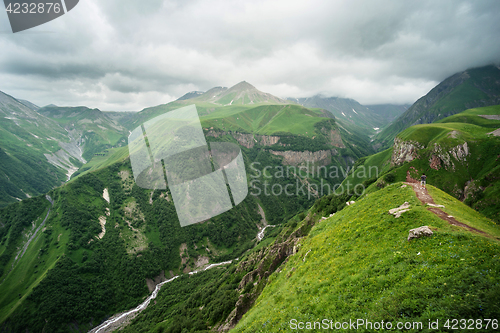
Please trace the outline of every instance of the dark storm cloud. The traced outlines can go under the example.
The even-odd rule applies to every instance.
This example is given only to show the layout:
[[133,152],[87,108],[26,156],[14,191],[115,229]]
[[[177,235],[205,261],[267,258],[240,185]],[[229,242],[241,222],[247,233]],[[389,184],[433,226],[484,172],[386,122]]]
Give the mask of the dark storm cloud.
[[[458,71],[500,61],[500,25],[497,17],[500,12],[500,1],[221,1],[162,1],[86,0],[66,15],[43,26],[16,35],[3,33],[0,37],[0,70],[1,90],[39,104],[61,103],[117,110],[135,110],[169,101],[191,90],[205,90],[218,85],[230,86],[245,79],[261,90],[283,97],[289,96],[302,97],[319,93],[353,98],[362,103],[412,103],[440,81]],[[0,28],[5,29],[6,15],[2,12]]]

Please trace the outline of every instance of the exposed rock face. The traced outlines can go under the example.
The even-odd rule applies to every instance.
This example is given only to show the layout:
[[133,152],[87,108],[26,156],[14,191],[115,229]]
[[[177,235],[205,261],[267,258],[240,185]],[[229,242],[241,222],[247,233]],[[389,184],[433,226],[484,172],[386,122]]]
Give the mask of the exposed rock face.
[[[265,285],[268,277],[282,264],[287,261],[288,257],[294,254],[294,249],[299,240],[298,238],[292,238],[282,243],[274,244],[265,254],[263,250],[257,254],[247,262],[242,262],[236,271],[240,271],[249,266],[252,267],[258,262],[256,269],[246,274],[241,281],[238,287],[238,290],[243,290],[248,284],[252,283],[255,285],[263,281]],[[259,295],[261,293],[245,293],[240,295],[235,307],[226,319],[225,323],[218,328],[219,333],[228,331],[234,327],[242,317],[250,308]]]
[[146,278],[147,287],[148,287],[150,294],[156,287],[156,285],[167,280],[165,276],[165,272],[161,270],[160,274],[153,279]]
[[318,164],[323,166],[331,163],[331,157],[339,154],[335,148],[330,150],[322,150],[314,152],[306,151],[277,151],[269,150],[272,154],[283,157],[283,165],[292,165],[296,166],[302,163],[308,162]]
[[467,181],[465,185],[466,185],[464,189],[463,196],[459,199],[464,200],[471,196],[475,196],[481,190],[483,190],[483,188],[479,186],[477,181],[473,180],[469,181]]
[[[455,164],[453,160],[463,163],[467,161],[467,157],[470,153],[468,143],[465,142],[447,150],[440,145],[436,143],[432,147],[429,154],[429,166],[438,171],[442,166],[447,170],[455,171]],[[398,166],[406,162],[410,162],[421,157],[420,154],[420,150],[425,148],[425,146],[415,141],[404,141],[398,138],[394,139],[394,150],[391,159],[391,164]]]
[[[217,137],[223,136],[228,134],[232,136],[237,140],[239,144],[247,148],[253,148],[257,144],[264,146],[271,146],[279,143],[280,137],[271,135],[261,135],[244,133],[234,132],[216,131],[210,128],[205,134],[206,136]],[[323,133],[328,137],[329,144],[335,147],[345,148],[340,132],[337,130],[331,130],[327,133]],[[282,146],[288,146],[283,144],[279,144]]]
[[342,140],[342,138],[340,132],[337,130],[331,130],[328,134],[329,142],[331,145],[340,148],[345,148],[345,146]]
[[431,229],[427,226],[423,226],[418,228],[412,229],[409,232],[408,241],[410,241],[412,239],[419,238],[425,236],[429,236],[433,235],[433,233]]
[[391,160],[391,164],[399,166],[406,162],[409,162],[420,157],[418,154],[418,150],[425,148],[423,145],[415,141],[404,141],[398,138],[394,138],[394,148]]
[[[211,129],[206,133],[206,136],[217,137],[223,136],[228,134],[232,136],[237,140],[239,144],[247,148],[253,148],[257,144],[264,146],[271,146],[279,143],[280,137],[278,136],[274,136],[258,135],[243,133],[235,132],[215,131]],[[286,146],[283,143],[282,146]]]
[[467,161],[466,158],[469,154],[469,150],[467,142],[463,143],[465,144],[455,146],[448,151],[444,151],[442,147],[435,143],[429,161],[430,167],[438,171],[444,164],[445,169],[447,170],[451,169],[453,172],[455,169],[455,165],[451,158],[452,157],[457,161],[462,162],[462,163]]

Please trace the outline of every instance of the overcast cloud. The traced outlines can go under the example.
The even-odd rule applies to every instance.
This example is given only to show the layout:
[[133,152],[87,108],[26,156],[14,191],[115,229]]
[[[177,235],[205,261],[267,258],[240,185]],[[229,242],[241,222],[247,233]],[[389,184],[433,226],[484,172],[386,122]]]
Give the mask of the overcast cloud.
[[18,98],[27,99],[36,104],[81,105],[116,111],[134,110],[169,102],[192,90],[207,90],[215,86],[230,86],[245,80],[263,91],[282,97],[307,97],[316,94],[353,98],[363,104],[394,103],[412,103],[445,78],[464,69],[500,62],[500,1],[227,1],[223,0],[193,1],[81,0],[79,4],[67,14],[49,23],[20,33],[12,34],[5,11],[0,10],[0,90]]

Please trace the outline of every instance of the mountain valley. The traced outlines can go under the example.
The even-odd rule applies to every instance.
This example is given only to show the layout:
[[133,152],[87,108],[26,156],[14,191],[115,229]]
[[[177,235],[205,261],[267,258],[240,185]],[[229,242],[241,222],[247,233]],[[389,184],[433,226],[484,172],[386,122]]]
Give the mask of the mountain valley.
[[[447,79],[412,105],[362,105],[351,99],[318,96],[285,100],[261,91],[244,81],[232,87],[190,92],[173,102],[146,108],[139,112],[106,112],[85,107],[44,107],[0,93],[0,185],[0,332],[108,332],[121,328],[126,332],[245,332],[289,330],[292,322],[312,323],[326,319],[341,323],[356,317],[385,322],[412,321],[425,323],[441,318],[499,318],[500,230],[500,135],[500,96],[497,66],[466,70]],[[169,111],[195,104],[207,143],[224,142],[239,145],[244,163],[249,194],[242,202],[226,212],[201,223],[181,228],[170,189],[143,189],[136,184],[127,146],[129,133],[144,123]],[[447,223],[420,201],[412,186],[424,171],[428,179],[426,194],[451,218],[480,232]],[[140,305],[161,282],[166,282],[147,307],[114,326],[101,326],[105,321]],[[429,237],[407,240],[409,230],[428,225],[433,234]],[[388,212],[406,203],[410,207],[397,218]],[[375,173],[360,172],[375,168]]]

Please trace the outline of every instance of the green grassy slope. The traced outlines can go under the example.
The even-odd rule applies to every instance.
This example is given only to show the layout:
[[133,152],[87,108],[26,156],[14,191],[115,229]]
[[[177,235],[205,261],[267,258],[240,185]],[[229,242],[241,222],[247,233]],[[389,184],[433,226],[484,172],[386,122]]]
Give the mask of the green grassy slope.
[[[445,318],[498,318],[500,308],[497,301],[500,296],[499,274],[500,266],[498,255],[500,248],[499,241],[468,232],[441,220],[422,206],[410,187],[402,188],[400,182],[367,196],[315,226],[296,254],[291,257],[281,270],[272,274],[269,283],[251,309],[242,319],[233,331],[238,332],[274,332],[291,330],[290,321],[294,319],[300,322],[320,322],[324,319],[340,322],[361,318],[374,322],[422,322],[426,329],[429,320],[438,320],[443,326]],[[470,216],[497,237],[500,233],[499,227],[456,200],[441,192],[437,201],[445,200],[449,211],[467,212],[463,220]],[[430,226],[434,231],[434,236],[407,242],[408,230],[424,225]],[[411,204],[411,210],[397,219],[386,212],[406,201]]]
[[53,187],[59,185],[66,179],[64,171],[50,164],[44,154],[53,153],[61,149],[57,142],[69,142],[67,134],[62,127],[52,120],[37,113],[11,96],[0,92],[0,208],[21,199],[47,192]]
[[398,133],[415,124],[424,123],[431,123],[460,112],[470,108],[500,104],[500,69],[495,66],[485,66],[485,67],[469,69],[463,72],[454,75],[448,78],[435,87],[426,95],[421,98],[416,102],[392,124],[376,135],[374,143],[386,148],[390,146]]
[[118,162],[122,162],[129,157],[129,152],[128,147],[120,147],[118,148],[113,148],[107,149],[96,155],[87,163],[82,166],[79,170],[72,175],[71,180],[72,180],[85,174],[108,167]]
[[275,133],[287,133],[311,137],[315,136],[314,129],[314,124],[325,119],[325,113],[318,110],[310,110],[298,105],[261,105],[243,109],[227,108],[223,108],[207,115],[201,118],[203,127],[212,127],[228,131],[237,131],[247,133],[252,133],[266,135],[271,135]]
[[117,146],[122,146],[126,144],[126,139],[128,136],[128,131],[104,113],[97,109],[90,109],[86,107],[65,107],[47,106],[36,110],[41,114],[54,120],[67,130],[74,138],[80,140],[83,147],[83,151],[82,155],[85,160],[90,160],[95,153],[99,153],[106,149]]
[[[418,179],[422,173],[426,173],[428,182],[453,195],[457,198],[464,199],[466,203],[495,220],[500,221],[499,195],[500,189],[500,169],[498,165],[498,161],[500,154],[500,137],[489,134],[500,127],[500,120],[483,118],[479,115],[500,115],[500,105],[480,108],[471,109],[444,119],[432,124],[416,125],[405,130],[398,135],[399,140],[406,142],[420,145],[412,155],[414,160],[396,165],[391,164],[391,158],[394,153],[394,148],[385,151],[358,161],[356,167],[359,171],[345,180],[354,185],[361,184],[368,185],[370,177],[362,173],[363,169],[369,170],[371,166],[378,168],[380,174],[386,174],[383,180],[379,180],[379,186],[396,181],[404,181],[409,173],[413,179]],[[452,154],[459,146],[463,148],[467,142],[468,155],[459,159]],[[437,156],[443,157],[435,164]],[[441,152],[436,151],[436,147],[441,147]],[[448,158],[449,166],[445,163]]]

